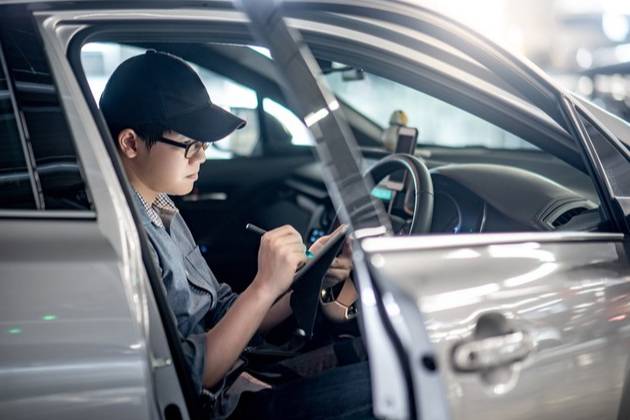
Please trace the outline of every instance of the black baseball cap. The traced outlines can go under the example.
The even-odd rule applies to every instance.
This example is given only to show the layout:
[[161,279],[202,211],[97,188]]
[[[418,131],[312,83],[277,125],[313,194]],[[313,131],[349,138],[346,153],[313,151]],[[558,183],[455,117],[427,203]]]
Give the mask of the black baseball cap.
[[120,64],[108,81],[99,102],[99,106],[109,124],[124,125],[131,122],[137,126],[142,124],[155,123],[177,132],[195,140],[212,142],[222,139],[235,130],[245,126],[246,121],[212,103],[203,82],[190,65],[180,58],[170,54],[149,49],[145,54],[132,57]]

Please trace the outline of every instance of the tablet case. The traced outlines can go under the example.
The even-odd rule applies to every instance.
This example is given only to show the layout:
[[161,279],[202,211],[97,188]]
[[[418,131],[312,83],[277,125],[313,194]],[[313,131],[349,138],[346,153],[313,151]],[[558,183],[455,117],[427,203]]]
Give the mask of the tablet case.
[[317,261],[314,261],[310,267],[304,267],[305,271],[298,271],[292,287],[293,291],[290,302],[291,307],[299,329],[303,330],[307,338],[312,337],[324,276],[343,245],[346,235],[343,233],[331,239],[332,243],[324,248],[317,256]]

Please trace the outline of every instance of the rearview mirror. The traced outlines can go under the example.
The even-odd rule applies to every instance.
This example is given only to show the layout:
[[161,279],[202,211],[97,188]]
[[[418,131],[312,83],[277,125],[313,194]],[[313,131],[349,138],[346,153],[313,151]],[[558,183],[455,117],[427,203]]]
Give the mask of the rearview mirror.
[[346,82],[351,81],[365,80],[365,75],[363,69],[358,68],[350,66],[344,65],[327,60],[321,59],[316,59],[319,65],[323,74],[326,75],[334,73],[342,73],[342,81]]

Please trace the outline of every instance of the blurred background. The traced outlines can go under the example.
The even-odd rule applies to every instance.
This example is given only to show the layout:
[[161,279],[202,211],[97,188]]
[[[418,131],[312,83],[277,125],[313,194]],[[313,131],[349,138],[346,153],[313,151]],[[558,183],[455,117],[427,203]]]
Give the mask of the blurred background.
[[630,122],[630,0],[478,0],[474,1],[460,0],[408,0],[447,15],[473,28],[513,52],[529,59],[569,89],[592,100],[625,120]]

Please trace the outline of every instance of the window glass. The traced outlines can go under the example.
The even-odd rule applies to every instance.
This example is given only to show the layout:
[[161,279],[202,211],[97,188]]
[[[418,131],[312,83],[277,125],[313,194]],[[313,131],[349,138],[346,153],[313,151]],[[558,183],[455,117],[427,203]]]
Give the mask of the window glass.
[[[314,142],[310,133],[301,120],[292,111],[275,101],[269,98],[263,98],[263,109],[266,120],[266,124],[267,134],[271,142],[278,144],[285,144],[289,143],[298,146],[313,146]],[[252,45],[247,46],[270,60],[272,59],[270,51],[266,48]]]
[[253,156],[260,153],[256,148],[259,138],[260,129],[257,112],[258,104],[258,99],[255,91],[207,69],[191,64],[200,76],[213,102],[217,105],[228,110],[246,121],[247,125],[241,129],[235,131],[225,138],[213,144],[214,147],[208,148],[206,154],[208,159],[228,158],[234,156]]
[[[263,98],[263,109],[267,118],[268,130],[269,132],[273,132],[275,124],[279,126],[276,130],[281,129],[287,141],[294,145],[302,146],[305,145],[312,145],[313,141],[309,131],[300,119],[291,111],[282,105],[268,98]],[[280,139],[274,138],[274,142]]]
[[34,197],[23,149],[21,138],[18,129],[14,109],[11,102],[11,97],[7,78],[0,66],[0,208],[7,209],[35,209]]
[[630,166],[628,160],[621,151],[617,149],[593,123],[581,113],[579,113],[581,119],[604,167],[608,176],[613,193],[618,196],[630,196],[630,187],[627,181],[630,177]]
[[[211,159],[227,159],[237,156],[255,156],[260,154],[259,142],[260,134],[260,127],[257,110],[258,106],[258,99],[255,91],[228,78],[189,62],[189,64],[196,70],[205,86],[213,102],[247,121],[247,125],[209,147],[206,152],[206,158]],[[130,57],[144,53],[145,49],[109,43],[89,43],[82,48],[81,59],[84,70],[93,95],[97,103],[109,78],[119,64]]]
[[[325,72],[329,87],[341,101],[382,130],[386,129],[390,124],[390,118],[395,111],[403,110],[408,118],[407,126],[419,128],[421,144],[451,147],[485,147],[493,149],[516,149],[539,150],[536,146],[474,115],[414,89],[393,81],[338,63],[333,62],[330,69]],[[291,116],[299,121],[291,111],[286,110],[278,111],[280,105],[270,100],[264,99],[270,103],[263,102],[264,110],[285,128],[293,145],[312,145],[313,141],[305,128],[294,123]],[[271,55],[265,47],[248,46],[257,52],[271,59]],[[385,132],[383,138],[379,140],[384,141]]]
[[451,147],[485,147],[495,149],[523,149],[538,150],[535,146],[504,130],[478,117],[417,90],[381,77],[351,68],[345,71],[339,69],[348,67],[333,62],[332,71],[325,76],[329,86],[340,100],[383,129],[389,126],[390,117],[394,111],[401,110],[408,116],[408,126],[419,128],[419,144]]
[[[2,188],[3,194],[16,194],[16,200],[2,201],[0,208],[37,208],[41,210],[91,210],[92,206],[86,187],[71,135],[38,34],[31,19],[15,18],[9,19],[0,18],[1,38],[8,74],[2,83],[2,149],[2,171],[9,188]],[[19,135],[9,100],[8,83],[13,87],[14,98],[25,125],[23,136]],[[30,174],[26,162],[31,162],[32,171]],[[26,194],[27,190],[31,191],[31,199]]]

